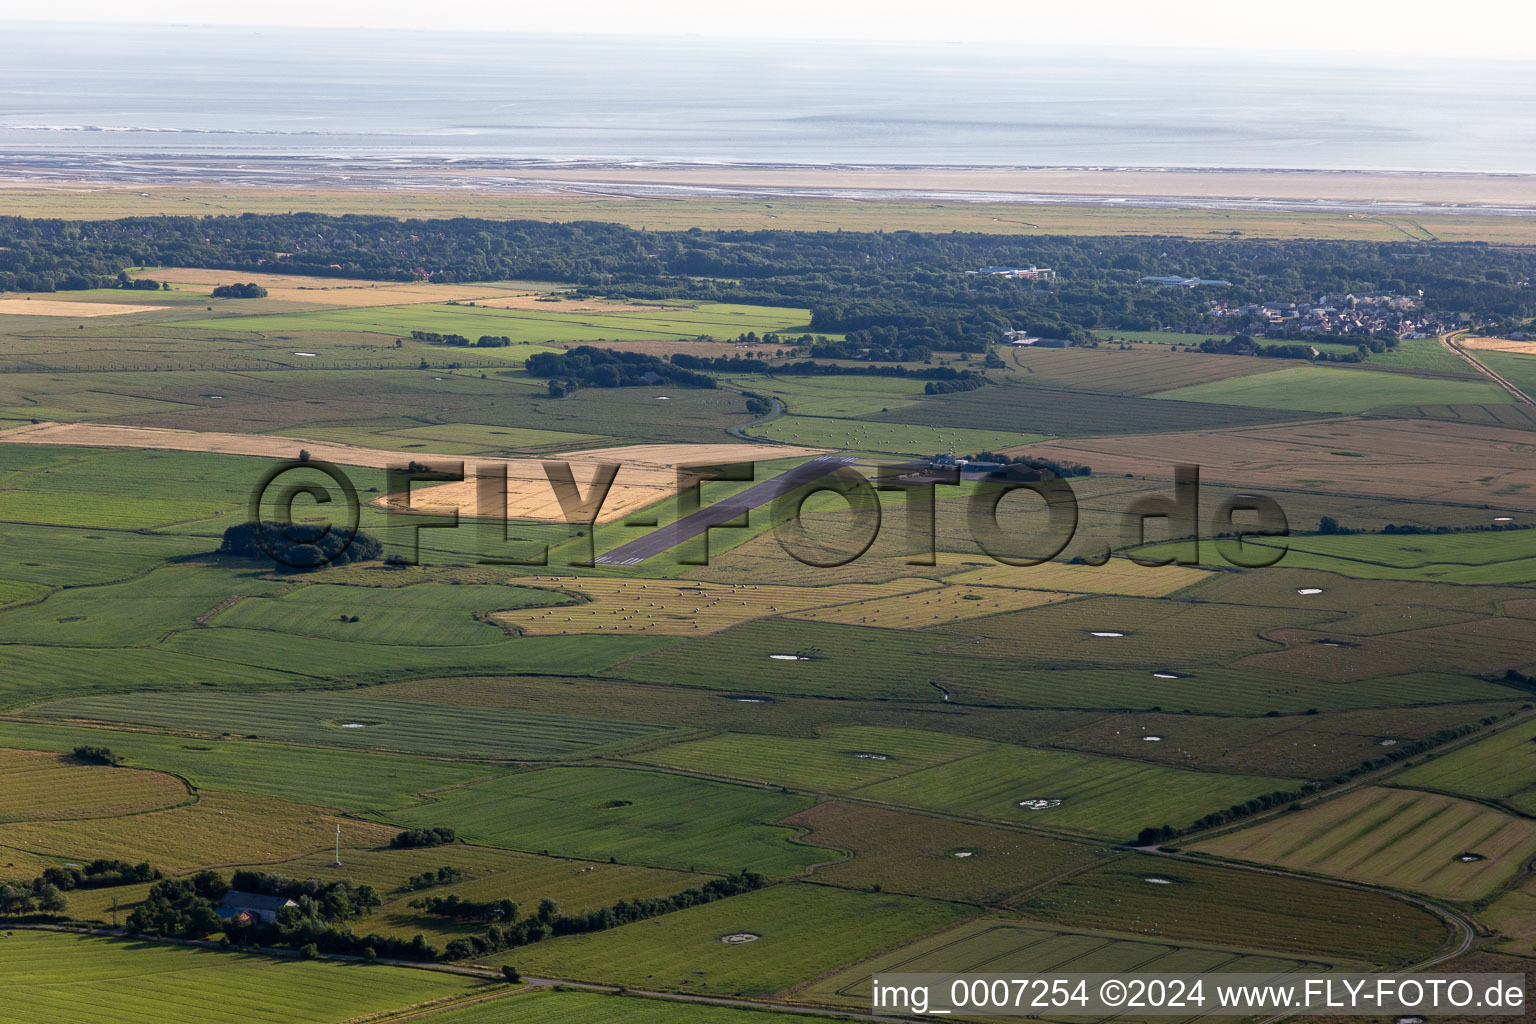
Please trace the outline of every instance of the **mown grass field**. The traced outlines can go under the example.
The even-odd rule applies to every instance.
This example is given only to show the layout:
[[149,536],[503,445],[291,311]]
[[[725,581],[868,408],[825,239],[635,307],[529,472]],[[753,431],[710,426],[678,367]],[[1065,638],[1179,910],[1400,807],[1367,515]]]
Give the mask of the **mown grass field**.
[[884,423],[867,417],[858,419],[790,414],[746,430],[749,435],[783,443],[902,455],[929,455],[946,452],[961,454],[982,450],[994,450],[1044,439],[1045,434],[1001,429],[990,430],[926,425],[932,421],[925,419],[912,423]]
[[1536,877],[1528,876],[1520,885],[1505,892],[1480,912],[1479,919],[1500,933],[1493,947],[1517,955],[1528,953],[1536,939]]
[[818,868],[815,879],[857,888],[879,887],[883,890],[951,901],[993,905],[1069,871],[1079,870],[1108,855],[1107,851],[1093,845],[860,804],[827,801],[786,820],[810,829],[809,841],[849,850],[851,859]]
[[591,754],[664,735],[675,727],[590,717],[464,708],[442,703],[383,699],[353,692],[290,694],[229,694],[194,692],[183,694],[151,694],[65,700],[30,709],[31,713],[47,717],[139,724],[164,729],[188,730],[204,735],[238,735],[250,739],[288,740],[320,745],[382,749],[460,757],[531,758]]
[[988,748],[984,742],[936,733],[876,727],[844,726],[826,728],[819,738],[806,740],[732,733],[669,745],[632,755],[638,761],[704,774],[773,783],[823,792],[847,794],[873,784],[969,756]]
[[[725,693],[757,693],[779,698],[793,696],[1027,707],[1135,709],[1245,714],[1509,699],[1516,691],[1464,675],[1422,672],[1385,676],[1344,686],[1256,668],[1169,664],[1184,649],[1176,646],[1154,651],[1157,662],[1137,664],[1129,655],[1117,667],[1108,654],[1100,656],[1112,667],[1098,667],[1090,660],[1068,665],[1045,657],[1050,651],[1037,642],[1038,667],[1023,667],[1010,660],[1005,633],[992,638],[991,657],[975,656],[981,648],[974,635],[768,619],[750,623],[621,662],[606,672],[611,676],[644,683],[702,687]],[[1133,638],[1091,637],[1094,653]],[[1062,603],[1020,614],[1037,615],[1072,606]],[[1219,632],[1227,629],[1215,614],[1206,619]],[[958,630],[990,621],[983,619],[946,628]],[[722,663],[734,667],[727,678],[718,673]],[[773,654],[793,655],[802,660],[777,660]],[[1202,656],[1196,648],[1184,656]]]
[[1536,724],[1526,722],[1423,763],[1397,777],[1396,781],[1405,785],[1452,793],[1474,798],[1499,800],[1528,815],[1536,814]]
[[1161,392],[1152,396],[1156,399],[1326,413],[1359,413],[1379,408],[1434,403],[1480,403],[1501,404],[1510,400],[1508,395],[1490,381],[1432,379],[1402,374],[1375,373],[1319,366],[1296,366],[1262,374]]
[[1331,966],[1320,957],[1295,958],[1265,954],[1247,945],[1236,947],[1168,941],[1131,932],[1107,932],[1064,930],[998,917],[984,917],[884,953],[873,959],[816,981],[803,990],[805,996],[851,1007],[868,1008],[871,1000],[870,977],[893,973],[981,973],[1025,976],[1048,975],[1050,971],[1129,974],[1135,972],[1181,973],[1230,972],[1274,973]]
[[174,776],[136,769],[76,763],[72,758],[41,752],[0,748],[0,822],[112,817],[173,806],[189,799],[185,785]]
[[[1491,892],[1520,869],[1525,859],[1536,853],[1536,822],[1514,817],[1482,805],[1432,793],[1375,787],[1356,791],[1305,810],[1197,844],[1197,851],[1387,886],[1454,900],[1475,900]],[[1483,859],[1465,863],[1457,859],[1463,854],[1475,854]]]
[[[1120,840],[1133,838],[1143,827],[1167,824],[1181,827],[1208,813],[1265,793],[1294,786],[1294,780],[1180,770],[1136,761],[1096,757],[1067,752],[998,745],[971,756],[864,787],[857,795],[898,805],[947,811],[998,821]],[[1043,809],[1020,806],[1028,800],[1060,801]]]
[[[1398,536],[1372,535],[1339,537],[1315,536],[1287,538],[1287,552],[1280,564],[1288,568],[1311,569],[1365,579],[1390,579],[1468,584],[1519,584],[1529,582],[1536,564],[1536,531],[1519,530],[1441,535],[1418,535]],[[1275,546],[1273,540],[1251,542],[1266,548]]]
[[793,1013],[762,1011],[736,1007],[695,1004],[673,1000],[638,998],[614,994],[534,989],[512,997],[515,1001],[496,999],[430,1016],[431,1024],[503,1024],[514,1017],[521,1024],[772,1024],[777,1021],[807,1024],[824,1018]]
[[1423,960],[1439,949],[1450,933],[1439,918],[1420,907],[1388,896],[1301,879],[1130,853],[1020,902],[1018,909],[1029,918],[1068,928],[1114,929],[1134,920],[1139,934],[1171,940],[1188,940],[1277,951],[1309,958],[1334,958],[1380,966],[1403,966]]
[[7,993],[6,1021],[16,1024],[56,1024],[60,1021],[95,1019],[108,1007],[113,1024],[162,1024],[179,1021],[237,1024],[254,1018],[279,1024],[325,1024],[447,1000],[469,993],[484,983],[473,979],[395,967],[316,961],[277,960],[269,957],[163,945],[131,940],[19,931],[0,939],[0,985]]
[[77,863],[103,857],[138,863],[147,860],[168,873],[188,872],[210,865],[286,860],[305,852],[330,849],[339,824],[345,845],[377,846],[385,844],[399,830],[338,815],[310,805],[267,798],[206,792],[195,803],[121,817],[42,822],[20,822],[7,825],[1,845]]
[[1009,381],[1034,387],[1133,396],[1265,372],[1274,368],[1273,361],[1248,357],[1183,353],[1162,345],[1122,350],[1116,345],[1098,348],[1043,349],[1012,347],[1004,355]]
[[[957,905],[885,893],[856,892],[800,883],[790,883],[599,933],[560,938],[503,954],[500,959],[517,963],[524,972],[575,980],[605,978],[628,986],[721,995],[767,996],[842,964],[849,963],[936,929],[960,922],[975,911]],[[724,935],[753,934],[759,938],[736,946],[721,941]]]
[[619,859],[625,863],[721,873],[747,868],[772,875],[792,874],[833,856],[827,851],[790,843],[795,830],[774,823],[808,807],[811,800],[753,788],[644,771],[564,767],[525,772],[439,794],[432,802],[390,813],[390,820],[406,826],[451,826],[468,840],[498,847],[595,860]]
[[496,770],[481,765],[352,750],[252,741],[223,735],[216,740],[155,733],[0,720],[0,746],[65,754],[78,745],[106,746],[130,767],[173,773],[200,789],[275,798],[362,813],[411,803],[418,794],[494,775]]
[[1091,394],[1047,388],[1000,386],[929,398],[865,418],[875,422],[914,425],[935,425],[945,430],[1006,431],[1019,438],[1013,444],[1029,443],[1039,435],[1067,436],[1157,432],[1174,430],[1213,429],[1297,418],[1302,414],[1273,407],[1249,407],[1240,403],[1206,404],[1201,402]]
[[86,647],[130,646],[152,641],[171,629],[194,627],[196,618],[237,593],[264,594],[282,590],[282,584],[258,578],[257,572],[239,572],[195,566],[167,566],[142,577],[122,583],[72,588],[54,593],[40,603],[0,613],[0,642]]
[[1405,742],[1430,738],[1442,729],[1475,724],[1485,717],[1510,715],[1520,709],[1519,695],[1512,692],[1506,701],[1261,716],[1222,716],[1135,712],[1100,716],[1088,723],[1050,737],[1053,746],[1148,760],[1163,764],[1232,772],[1252,772],[1296,778],[1319,778],[1351,770]]
[[1179,666],[1225,663],[1246,653],[1273,650],[1279,646],[1260,635],[1281,626],[1308,624],[1330,616],[1325,612],[1303,609],[1252,608],[1112,596],[1102,596],[946,625],[934,632],[966,640],[964,652],[969,657],[1005,659],[1014,664],[1037,666],[1156,665],[1163,658],[1175,659]]
[[535,588],[504,586],[470,586],[424,583],[416,586],[370,592],[351,587],[316,585],[298,587],[266,600],[245,598],[208,619],[215,625],[377,644],[395,644],[405,646],[450,646],[497,642],[506,639],[506,632],[485,619],[489,613],[506,609],[546,606],[570,600],[562,595]]

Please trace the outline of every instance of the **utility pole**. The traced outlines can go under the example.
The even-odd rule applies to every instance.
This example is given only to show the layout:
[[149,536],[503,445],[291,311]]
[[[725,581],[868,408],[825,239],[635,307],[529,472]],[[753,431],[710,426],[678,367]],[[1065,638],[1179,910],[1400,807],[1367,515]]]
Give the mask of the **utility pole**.
[[336,827],[335,852],[335,859],[332,867],[341,867],[342,863],[340,857],[340,827],[338,823]]

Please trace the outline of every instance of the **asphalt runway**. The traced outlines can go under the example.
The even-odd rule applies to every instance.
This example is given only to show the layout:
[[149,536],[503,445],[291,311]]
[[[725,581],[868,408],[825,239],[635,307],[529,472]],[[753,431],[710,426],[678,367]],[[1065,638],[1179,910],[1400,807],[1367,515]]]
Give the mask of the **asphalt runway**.
[[757,483],[733,496],[703,508],[685,517],[597,557],[594,563],[602,565],[633,566],[703,534],[710,528],[727,522],[748,511],[767,505],[777,498],[819,478],[835,469],[859,462],[855,456],[827,455],[817,457],[761,483]]

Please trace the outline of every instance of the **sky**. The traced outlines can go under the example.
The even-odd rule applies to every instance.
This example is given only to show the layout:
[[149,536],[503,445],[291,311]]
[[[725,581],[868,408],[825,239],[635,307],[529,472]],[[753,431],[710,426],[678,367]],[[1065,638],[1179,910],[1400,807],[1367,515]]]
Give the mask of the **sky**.
[[772,0],[756,3],[722,0],[587,0],[559,5],[540,0],[264,0],[259,4],[210,4],[205,0],[166,0],[125,8],[119,0],[54,0],[26,19],[7,14],[5,19],[106,24],[131,20],[133,24],[247,25],[654,36],[689,36],[918,43],[981,43],[1022,47],[1073,45],[1272,52],[1364,53],[1382,57],[1426,56],[1536,60],[1536,4],[1526,0],[1192,0],[972,0],[943,5],[929,0]]

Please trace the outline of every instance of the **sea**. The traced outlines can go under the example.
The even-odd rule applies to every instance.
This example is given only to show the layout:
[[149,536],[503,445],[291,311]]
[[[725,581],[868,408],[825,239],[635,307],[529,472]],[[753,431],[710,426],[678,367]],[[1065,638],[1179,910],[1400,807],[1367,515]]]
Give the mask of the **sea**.
[[321,30],[53,26],[0,24],[0,154],[28,159],[135,154],[511,161],[827,165],[1306,168],[1419,171],[1536,172],[1536,62],[1364,58],[1341,54],[1297,56],[1246,39],[1229,50],[1194,52],[1007,48],[937,43],[921,46],[822,44],[768,40],[664,39]]

